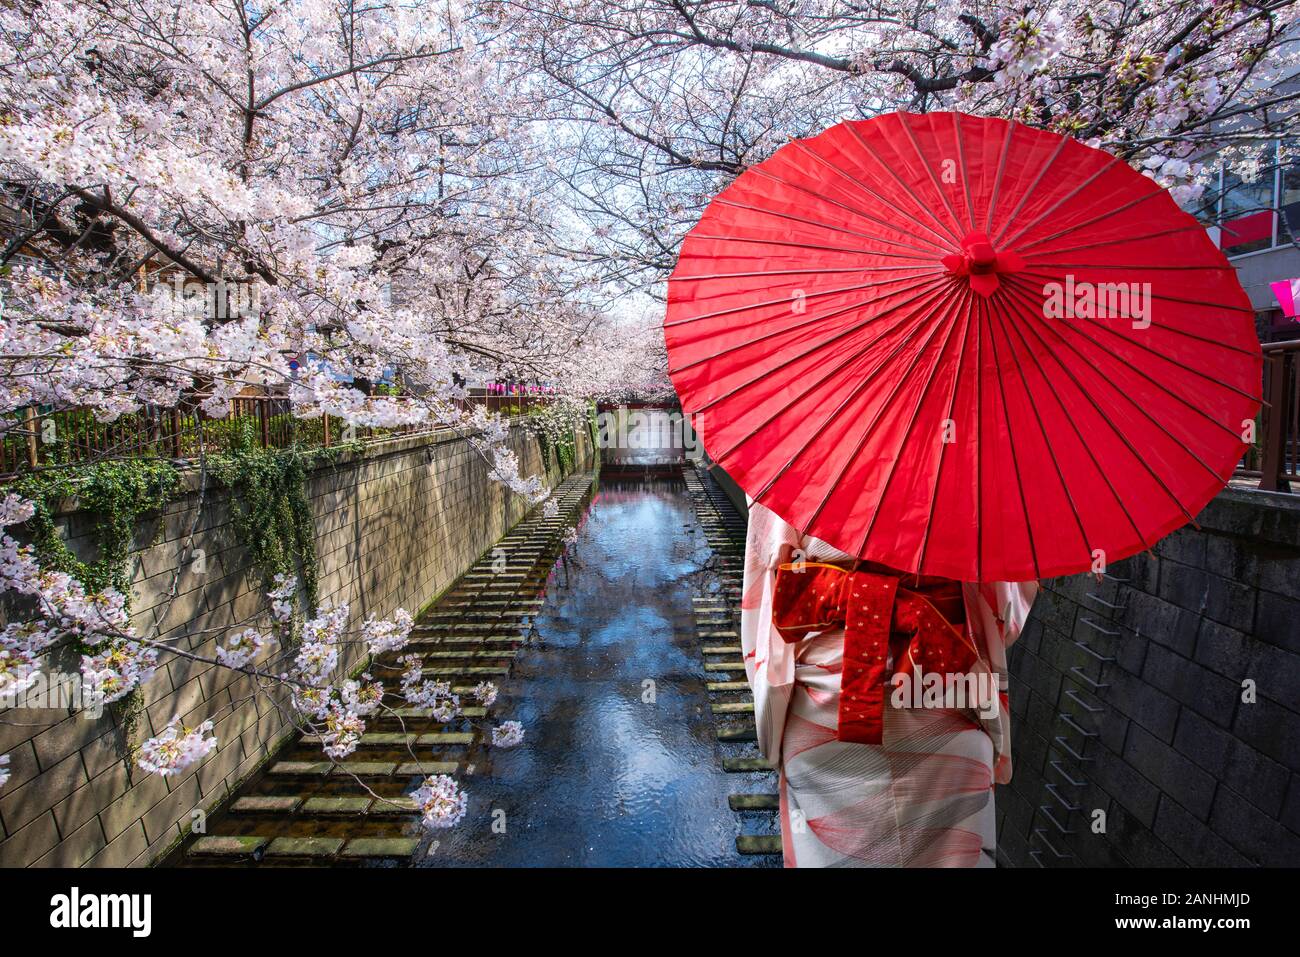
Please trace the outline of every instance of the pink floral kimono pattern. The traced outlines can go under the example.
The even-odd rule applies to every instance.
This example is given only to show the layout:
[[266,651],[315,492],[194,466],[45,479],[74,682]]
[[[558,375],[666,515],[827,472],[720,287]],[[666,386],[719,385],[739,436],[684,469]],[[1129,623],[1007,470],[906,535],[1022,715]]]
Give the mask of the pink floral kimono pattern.
[[741,637],[748,680],[753,690],[759,750],[778,765],[781,826],[786,867],[879,866],[934,867],[993,866],[995,834],[993,786],[1011,777],[1009,713],[1006,698],[1006,650],[1019,635],[1037,591],[1037,582],[962,584],[967,627],[980,656],[973,670],[1000,689],[997,705],[980,711],[942,707],[885,708],[881,745],[837,739],[844,629],[840,625],[788,643],[773,626],[772,602],[778,566],[791,561],[851,563],[851,557],[814,538],[806,538],[761,504],[753,504],[750,513],[741,614]]

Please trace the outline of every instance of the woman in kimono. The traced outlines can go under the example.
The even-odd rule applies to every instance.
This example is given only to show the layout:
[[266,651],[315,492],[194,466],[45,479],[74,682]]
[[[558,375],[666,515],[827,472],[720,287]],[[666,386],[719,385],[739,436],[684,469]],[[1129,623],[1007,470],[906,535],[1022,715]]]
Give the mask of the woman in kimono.
[[[899,573],[859,561],[814,538],[805,537],[761,504],[751,505],[742,598],[741,632],[747,675],[754,694],[759,749],[777,766],[784,859],[787,867],[852,866],[966,867],[994,865],[995,829],[993,785],[1010,780],[1009,715],[1005,693],[1006,650],[1019,634],[1038,588],[1037,582],[971,584]],[[919,679],[924,673],[970,675],[975,687],[991,688],[990,699],[898,697],[906,679]],[[899,702],[930,706],[894,707]]]

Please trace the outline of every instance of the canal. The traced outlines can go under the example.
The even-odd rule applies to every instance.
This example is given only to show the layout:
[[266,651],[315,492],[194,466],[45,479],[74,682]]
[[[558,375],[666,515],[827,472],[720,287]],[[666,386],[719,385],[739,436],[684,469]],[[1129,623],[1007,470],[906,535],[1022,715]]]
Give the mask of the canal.
[[772,862],[737,855],[738,818],[728,807],[728,796],[739,782],[723,771],[693,617],[692,598],[708,588],[714,564],[681,477],[624,478],[604,476],[578,530],[578,537],[551,574],[532,640],[502,684],[502,700],[530,731],[523,747],[493,755],[491,776],[465,782],[478,809],[461,828],[439,835],[442,843],[421,861],[434,865],[553,866],[732,866]]
[[[557,489],[557,514],[536,509],[481,559],[416,623],[409,646],[371,663],[376,676],[395,685],[402,653],[421,657],[425,675],[449,682],[468,707],[450,720],[396,701],[388,711],[370,717],[356,752],[337,763],[329,762],[311,734],[292,740],[170,857],[167,863],[212,865],[619,866],[772,866],[779,863],[773,773],[754,751],[752,713],[735,628],[744,524],[697,469],[640,462],[628,472],[574,474]],[[468,795],[468,812],[455,828],[425,831],[411,812],[408,796],[428,774],[451,774]],[[508,750],[486,746],[487,726],[516,719],[527,729],[522,745]],[[471,685],[486,679],[498,684],[500,696],[487,710],[471,706]]]

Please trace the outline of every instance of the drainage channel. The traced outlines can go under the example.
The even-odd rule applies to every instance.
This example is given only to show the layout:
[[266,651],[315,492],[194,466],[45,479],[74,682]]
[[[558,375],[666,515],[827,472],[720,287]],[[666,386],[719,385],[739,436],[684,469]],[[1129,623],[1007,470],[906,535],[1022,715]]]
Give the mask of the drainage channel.
[[706,685],[712,675],[702,669],[692,600],[716,575],[719,558],[706,541],[679,467],[648,475],[602,468],[600,486],[548,588],[545,603],[534,623],[543,653],[523,653],[502,688],[502,700],[513,699],[510,713],[529,729],[523,746],[495,753],[492,778],[470,781],[471,815],[479,808],[478,824],[444,831],[438,851],[419,860],[421,866],[475,866],[730,867],[771,866],[768,860],[738,854],[735,842],[741,823],[726,804],[737,777],[725,772]]
[[687,467],[683,474],[700,524],[714,556],[714,573],[693,597],[696,632],[699,643],[718,740],[723,751],[723,770],[736,777],[738,785],[728,796],[728,806],[740,816],[742,833],[735,838],[738,853],[768,858],[781,855],[775,771],[757,752],[753,697],[746,679],[739,633],[740,606],[747,522],[704,468]]
[[[463,782],[492,775],[492,758],[469,719],[508,719],[499,702],[490,709],[466,707],[462,717],[438,723],[427,710],[397,706],[371,718],[359,747],[347,761],[331,762],[310,735],[300,735],[287,745],[207,823],[207,834],[193,835],[164,862],[173,865],[366,865],[407,863],[437,847],[438,836],[423,831],[408,796],[426,774],[451,774]],[[415,626],[404,654],[420,654],[427,677],[449,681],[466,702],[475,683],[506,679],[521,648],[528,646],[547,580],[563,547],[562,536],[580,517],[596,478],[592,472],[570,476],[557,490],[558,514],[548,519],[538,507],[463,576]],[[372,672],[393,686],[402,669],[393,653],[378,659]]]

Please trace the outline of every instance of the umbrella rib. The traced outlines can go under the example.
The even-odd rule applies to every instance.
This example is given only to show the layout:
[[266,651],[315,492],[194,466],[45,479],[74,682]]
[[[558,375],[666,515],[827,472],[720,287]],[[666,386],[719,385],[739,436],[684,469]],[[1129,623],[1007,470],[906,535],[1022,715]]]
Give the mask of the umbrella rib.
[[[754,501],[760,501],[782,476],[799,458],[849,403],[855,400],[877,376],[881,374],[890,362],[912,339],[921,328],[922,323],[917,321],[912,330],[871,373],[860,382],[819,425],[810,438],[772,477],[754,497]],[[837,475],[828,487],[828,493],[812,516],[804,524],[803,534],[814,524],[831,491],[841,478],[880,416],[879,410],[863,435],[854,452],[846,458]],[[934,323],[926,341],[911,362],[913,366],[939,328]],[[937,298],[932,311],[937,312],[942,303]],[[901,382],[894,387],[894,393],[901,386]]]
[[[880,515],[880,508],[884,506],[885,496],[889,494],[889,488],[898,472],[898,463],[907,444],[907,439],[911,438],[911,432],[917,424],[917,417],[932,383],[935,379],[935,372],[953,340],[953,333],[957,326],[956,322],[950,322],[943,343],[939,348],[939,352],[930,368],[930,377],[923,388],[917,390],[917,401],[904,428],[904,432],[885,475],[885,480],[880,486],[880,493],[876,499],[876,506],[867,520],[867,529],[862,534],[862,540],[854,554],[861,555],[866,554],[867,542],[871,540],[871,532],[876,528],[876,520]],[[911,376],[911,372],[919,364],[914,362],[907,370],[907,376]],[[970,286],[966,286],[965,295],[971,296]],[[894,393],[901,389],[902,379]],[[931,346],[928,341],[922,351]],[[854,451],[853,457],[857,459],[858,451]],[[893,404],[893,394],[888,403]],[[919,565],[916,573],[921,571]],[[885,410],[883,405],[880,412]],[[867,436],[863,436],[864,442]]]
[[[692,232],[685,239],[690,240],[708,240],[790,247],[798,249],[825,252],[849,253],[857,255],[870,255],[911,260],[928,263],[934,260],[929,256],[913,256],[855,247],[839,247],[769,238],[719,235]],[[695,258],[684,249],[681,258]],[[710,256],[700,258],[716,258]]]
[[[746,204],[726,199],[718,198],[713,201],[715,205],[731,207],[791,221],[867,240],[877,241],[889,245],[911,250],[932,257],[932,251],[907,243],[888,239],[875,234],[858,231],[818,220],[797,216],[774,209]],[[926,256],[918,256],[919,260]],[[897,227],[891,227],[901,232]]]
[[[939,354],[934,363],[930,368],[930,373],[924,388],[918,390],[918,398],[906,425],[903,437],[898,446],[894,457],[890,464],[876,502],[876,506],[868,522],[862,539],[855,554],[860,556],[864,554],[871,534],[893,478],[897,473],[897,468],[902,451],[910,437],[927,391],[933,382],[936,370],[953,338],[956,323],[950,323],[943,342],[940,347]],[[907,371],[908,377],[917,364],[915,360]],[[854,455],[854,459],[861,447],[861,441]],[[930,346],[928,340],[922,351]],[[969,286],[965,294],[969,297]]]
[[[705,313],[665,322],[663,327],[670,328],[706,319],[711,319],[766,307],[787,304],[792,301],[790,297],[783,296],[779,298],[756,303],[748,303],[713,312]],[[804,300],[864,290],[884,285],[885,282],[867,282],[833,289],[815,291],[806,295]],[[944,274],[941,272],[934,272],[936,279]],[[886,282],[898,282],[901,280],[893,279]]]
[[[1139,460],[1161,487],[1192,522],[1196,521],[1164,482],[1137,452],[1125,437],[1082,385],[1066,367],[1062,366],[1075,384],[1121,440]],[[1124,390],[1115,387],[1115,391],[1162,432],[1178,447],[1185,451],[1213,476],[1218,479],[1219,475],[1183,442],[1173,435]],[[1044,322],[1044,326],[1049,329],[1076,355],[1087,364],[1088,360],[1050,323]]]
[[930,178],[932,184],[938,193],[952,220],[953,226],[957,229],[961,228],[960,221],[929,161],[924,154],[908,122],[904,119],[900,125]]
[[898,265],[899,266],[874,266],[870,267],[858,266],[827,268],[815,268],[703,274],[697,275],[671,275],[670,280],[674,282],[687,282],[722,279],[793,275],[852,273],[860,273],[870,269],[874,271],[882,271],[915,270],[923,267]]
[[[994,376],[997,382],[999,395],[1001,399],[1002,412],[1018,490],[1035,573],[1035,579],[1041,578],[1041,570],[1025,495],[1023,482],[1020,471],[1009,411],[1006,399],[1005,387],[1000,374]],[[989,338],[993,351],[995,372],[1001,365],[996,337],[993,332],[991,320],[989,326]]]
[[1005,225],[999,232],[999,240],[1001,235],[1016,218],[1020,213],[1031,196],[1039,187],[1047,171],[1054,163],[1064,149],[1068,141],[1066,137],[1060,136],[1056,147],[1047,161],[1040,169],[1035,178],[1028,188],[1022,192],[1019,201],[1008,217]]
[[[917,390],[918,397],[889,467],[877,499],[877,505],[868,521],[862,540],[855,554],[862,557],[865,553],[869,538],[886,497],[904,450],[911,436],[921,407],[934,382],[938,368],[952,340],[957,323],[950,323],[939,353],[930,368],[928,377],[923,388]],[[972,294],[968,284],[963,291],[963,304],[968,306]],[[967,309],[966,323],[963,327],[962,336],[963,345],[969,323],[969,309]],[[958,374],[960,370],[960,353],[958,359]],[[915,573],[920,574],[919,564]],[[943,443],[941,441],[941,457]]]
[[966,205],[968,232],[975,232],[974,218],[975,214],[970,186],[969,171],[966,162],[960,113],[954,113],[955,140]]
[[[937,333],[940,324],[933,323],[929,334],[909,364],[903,375],[896,383],[860,436],[852,452],[845,458],[836,475],[827,486],[827,491],[812,514],[803,524],[802,532],[806,535],[820,515],[829,499],[879,421],[908,376]],[[854,388],[826,418],[814,433],[814,439],[837,418],[850,403],[856,400],[875,377],[884,371],[888,364],[911,340],[922,325],[919,321],[909,336],[897,345],[889,356],[885,357],[873,372]],[[813,444],[811,440],[801,447],[764,487],[760,494],[765,495],[780,477]],[[941,304],[936,304],[935,313]]]
[[[1106,325],[1088,317],[1075,317],[1081,318],[1140,350],[1162,359],[1223,388],[1257,402],[1262,402],[1262,398],[1217,379],[1201,371],[1129,338],[1124,337]],[[1201,336],[1152,320],[1154,327],[1254,358],[1258,354]],[[1010,283],[1035,310],[1041,312],[1042,304],[1036,302],[1030,291],[1033,287],[1024,288],[1024,281],[1012,275],[1003,278],[1010,279]],[[1132,367],[1129,363],[1112,350],[1105,347],[1096,338],[1084,336],[1087,340],[1095,343],[1100,349]],[[1058,320],[1078,332],[1078,328],[1063,318]]]
[[[910,275],[902,275],[900,270],[887,270],[896,274],[872,278],[848,286],[809,290],[798,286],[790,287],[789,292],[775,299],[727,308],[731,311],[741,311],[752,308],[759,309],[769,306],[787,306],[798,300],[801,294],[805,301],[810,298],[832,296],[864,289],[904,284],[919,279],[938,277],[942,273],[933,267],[905,267],[910,271]],[[779,287],[772,285],[746,284],[744,288],[708,292],[695,298],[675,301],[682,306],[692,305],[701,307],[751,292],[768,293]],[[862,276],[874,277],[877,270],[860,269],[852,271]],[[673,320],[672,325],[692,320],[688,318]],[[716,314],[710,314],[705,318],[715,318],[728,312],[723,311]]]
[[[885,228],[907,235],[911,235],[908,231],[908,225],[916,225],[915,221],[896,223],[878,217],[856,207],[824,195],[809,188],[762,169],[760,165],[751,170],[756,174],[788,187],[798,190],[822,202],[828,203]],[[946,247],[931,243],[935,250],[944,251]],[[897,208],[887,203],[886,208],[892,210]]]
[[[1127,359],[1101,344],[1096,338],[1087,336],[1076,326],[1065,324],[1086,341],[1093,343],[1101,351],[1151,383],[1170,397],[1184,405],[1233,437],[1239,437],[1237,432],[1211,416],[1194,403],[1174,392]],[[1123,341],[1179,367],[1189,372],[1209,378],[1197,370],[1135,341],[1123,337],[1103,324],[1094,322],[1097,326]],[[1033,307],[1033,298],[1019,288],[1009,288],[1009,292],[1018,296],[1024,300],[1027,306]],[[1094,364],[1072,344],[1071,347],[1085,363]],[[1238,392],[1244,397],[1259,401],[1263,401],[1244,392]],[[1232,389],[1225,384],[1210,378],[1213,383]]]
[[[801,140],[792,140],[793,146],[805,153],[834,173],[838,173],[855,186],[889,209],[897,209],[896,201],[880,194],[845,169],[834,164]],[[918,226],[933,233],[944,243],[949,241],[941,233],[913,217],[900,226],[891,225],[891,229],[895,229],[905,234],[908,226]],[[937,251],[946,248],[945,244],[933,243]]]
[[[987,234],[991,233],[993,217],[999,198],[1009,152],[1010,141],[1014,130],[1014,124],[1007,122],[1006,130],[1000,152],[998,166],[993,189],[986,214],[986,224],[984,232]],[[998,236],[992,242],[997,243]]]
[[923,203],[908,184],[904,181],[890,165],[885,162],[871,145],[857,133],[852,124],[847,124],[846,127],[857,142],[872,155],[880,167],[884,169],[899,184],[912,200],[916,208],[926,213],[952,241],[955,249],[960,243],[959,238],[949,230],[929,208],[927,204]]
[[[852,353],[817,379],[795,397],[760,421],[748,432],[733,442],[730,446],[715,457],[719,462],[733,454],[739,447],[753,438],[756,434],[775,420],[777,416],[791,409],[810,395],[815,389],[847,367],[860,359],[874,343],[880,341],[879,337]],[[908,321],[905,319],[889,327],[886,333],[896,331]]]
[[[990,311],[995,317],[1004,337],[1026,395],[1030,398],[1029,404],[1033,413],[1062,489],[1069,504],[1084,545],[1090,559],[1093,557],[1093,548],[1072,493],[1067,483],[1037,406],[1023,366],[1009,334],[998,302],[1005,297],[995,296],[989,301]],[[1048,383],[1049,391],[1052,386]]]
[[995,245],[1004,245],[1009,246],[1027,231],[1049,216],[1071,199],[1085,189],[1098,178],[1121,162],[1118,158],[1112,156],[1109,161],[1104,164],[1049,207],[1020,228],[1013,236],[1003,239],[1006,232],[1011,226],[1013,221],[1009,219],[1003,226],[993,240]]
[[[916,278],[933,277],[940,274],[932,268],[913,266],[906,267],[880,267],[873,269],[854,268],[840,271],[847,273],[862,275],[873,275],[878,272],[888,272],[899,273],[907,271],[913,275],[895,275],[872,282],[859,283],[848,287],[841,287],[825,291],[830,294],[889,283],[904,283]],[[761,291],[770,291],[774,286],[769,284],[760,288],[755,284],[748,284],[746,288],[708,292],[695,298],[675,300],[677,304],[701,304],[731,297],[757,289]],[[691,279],[745,278],[745,274],[674,278],[672,282],[685,282]],[[754,308],[760,308],[764,305],[787,303],[793,300],[794,296],[783,296],[774,303],[770,302],[755,304]],[[802,291],[806,300],[809,291],[794,287],[791,292],[796,294]],[[814,271],[803,271],[806,276]],[[753,275],[777,275],[771,273]]]
[[[1044,243],[1072,233],[1096,223],[1113,217],[1151,199],[1161,196],[1167,195],[1164,190],[1157,189],[1127,202],[1116,208],[1097,215],[1092,218],[1064,228],[1056,232],[1032,241],[1019,248],[1019,252],[1023,254],[1025,250],[1031,249]],[[1024,227],[1015,236],[1007,240],[1008,245],[1023,235],[1029,227]]]
[[1141,235],[1125,236],[1120,239],[1107,239],[1061,247],[1047,251],[1025,254],[1026,259],[1040,260],[1043,256],[1049,256],[1092,248],[1129,244],[1176,234],[1193,231],[1203,231],[1204,227],[1193,220],[1192,224]]
[[[865,307],[881,300],[869,299],[839,307],[824,314],[810,316],[792,325],[775,330],[718,351],[717,353],[694,360],[681,366],[668,368],[670,374],[679,373],[702,363],[714,360],[732,352],[776,336],[795,331],[806,326],[836,318],[844,313]],[[934,288],[939,280],[936,278],[890,294],[895,295],[926,287]]]
[[700,406],[697,412],[705,411],[722,400],[730,398],[738,392],[750,387],[773,372],[819,351],[843,337],[859,330],[887,313],[903,307],[928,295],[938,296],[942,293],[942,289],[931,289],[878,313],[849,326],[834,336],[821,341],[803,352],[790,357],[770,369],[764,370],[756,377],[739,384],[727,392]]
[[[968,285],[964,299],[964,323],[961,348],[957,360],[947,412],[945,417],[946,421],[954,421],[953,416],[964,368],[964,359],[973,324],[971,320],[974,308]],[[949,443],[941,441],[939,460],[936,468],[935,479],[922,532],[922,540],[916,563],[916,574],[924,574],[924,564],[934,518],[934,512],[946,460],[946,448]],[[978,422],[972,432],[978,445]],[[976,387],[978,391],[978,368],[976,374]]]
[[983,581],[982,566],[982,551],[983,545],[982,524],[983,485],[984,487],[982,425],[983,371],[983,323],[977,319],[976,324],[976,376],[975,383],[976,405],[976,510],[976,581]]
[[[1152,291],[1148,294],[1153,298],[1185,305],[1193,305],[1232,312],[1247,313],[1253,314],[1250,310],[1237,306],[1211,301],[1166,295]],[[1027,268],[1021,271],[1020,276],[1026,276],[1031,275],[1046,278],[1050,280],[1056,280],[1058,274],[1037,269]],[[1244,351],[1248,354],[1254,354],[1247,350],[1241,350],[1240,347],[1235,347],[1240,351]],[[1216,340],[1206,339],[1205,341],[1212,342]],[[1225,345],[1224,348],[1234,348]]]
[[[1049,384],[1049,390],[1065,418],[1099,474],[1102,478],[1133,530],[1144,547],[1148,545],[1146,537],[1136,523],[1122,498],[1094,453],[1089,442],[1084,437],[1063,399],[1049,378],[1045,369],[1027,340],[1013,311],[1008,310],[1010,326],[1016,333],[1025,351],[1030,357],[1045,382]],[[1047,350],[1059,367],[1065,368],[1059,356],[1055,351]]]
[[[1094,268],[1108,270],[1174,271],[1235,271],[1231,265],[1214,266],[1210,265],[1142,264],[1093,263],[1061,263],[1055,262],[1043,263],[1040,256],[1029,255],[1023,258],[1043,266],[1067,268]],[[1039,275],[1050,275],[1037,270],[1024,270]],[[898,268],[916,268],[914,267],[894,267]]]
[[[1184,443],[1171,433],[1159,422],[1154,418],[1124,390],[1117,390],[1125,398],[1174,442],[1180,447],[1185,449],[1200,464],[1212,475],[1218,478],[1218,474]],[[1084,362],[1090,365],[1095,365],[1051,323],[1044,322],[1045,326],[1052,329],[1065,345]],[[1132,365],[1112,351],[1099,346],[1102,351],[1135,371],[1139,371]],[[1073,326],[1066,326],[1088,341],[1096,343],[1096,339],[1090,339]],[[1161,389],[1175,399],[1179,398],[1171,390],[1161,386]],[[1229,429],[1227,431],[1236,438],[1240,436]],[[1142,377],[1150,379],[1150,377],[1145,375]]]

